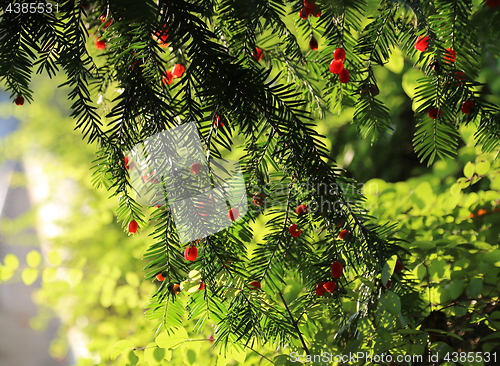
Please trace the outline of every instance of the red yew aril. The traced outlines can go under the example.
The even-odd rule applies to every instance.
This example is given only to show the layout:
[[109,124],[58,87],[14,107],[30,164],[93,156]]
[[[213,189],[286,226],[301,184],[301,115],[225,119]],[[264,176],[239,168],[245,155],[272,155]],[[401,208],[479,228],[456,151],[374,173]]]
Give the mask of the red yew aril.
[[338,228],[343,227],[345,223],[345,219],[344,217],[340,217],[338,218],[333,222],[335,222],[335,226]]
[[474,102],[471,100],[469,100],[464,102],[461,108],[462,113],[466,114],[470,114],[471,110],[474,106]]
[[129,165],[127,164],[129,164],[129,160],[128,156],[125,156],[124,159],[124,165],[127,170],[129,169]]
[[500,7],[500,0],[486,0],[486,2],[485,2],[488,7],[493,9],[494,8]]
[[193,174],[198,174],[200,172],[201,168],[201,164],[198,162],[196,162],[192,164],[190,169]]
[[339,81],[342,83],[348,83],[350,80],[350,75],[348,70],[344,68],[340,73],[339,76]]
[[183,74],[185,70],[185,67],[181,64],[175,64],[172,70],[172,77],[174,78],[178,78],[182,77]]
[[318,42],[314,36],[313,36],[310,41],[309,43],[311,51],[312,49],[313,51],[318,49]]
[[156,275],[157,280],[161,282],[164,281],[165,278],[162,273],[160,273]]
[[261,285],[260,282],[256,281],[252,282],[251,281],[249,288],[251,289],[249,290],[254,290],[261,289]]
[[416,49],[421,52],[424,52],[426,49],[428,45],[430,40],[428,36],[418,36],[417,40],[415,44],[415,49]]
[[344,230],[341,230],[338,236],[338,239],[343,240],[347,234],[348,233],[347,230],[343,229]]
[[458,84],[463,85],[466,77],[465,78],[465,73],[462,71],[458,71],[454,73],[454,78],[457,80]]
[[251,53],[254,58],[259,62],[262,58],[263,56],[263,52],[260,48],[256,47],[255,51],[254,51]]
[[455,62],[456,58],[456,53],[453,49],[449,48],[447,48],[445,54],[444,59],[448,62]]
[[301,235],[301,230],[299,229],[298,231],[297,228],[298,226],[296,224],[292,224],[289,228],[289,231],[292,237],[296,238]]
[[179,294],[180,290],[181,292],[180,285],[178,284],[174,284],[173,289],[172,287],[172,291],[176,294]]
[[[105,29],[107,29],[112,22],[112,19],[111,19],[102,27]],[[101,22],[104,23],[106,22],[106,17],[107,16],[103,15],[101,17]]]
[[318,297],[319,296],[323,296],[326,290],[324,287],[325,282],[319,282],[316,284],[315,291]]
[[331,72],[334,74],[340,74],[343,69],[343,61],[341,60],[337,60],[333,59],[329,67],[330,72]]
[[171,71],[169,70],[168,69],[165,73],[165,76],[163,76],[162,81],[162,82],[164,85],[166,84],[170,85],[171,84],[173,80],[173,76]]
[[336,283],[332,281],[328,281],[330,282],[326,282],[323,287],[326,288],[324,289],[330,293],[332,293],[337,287]]
[[343,266],[340,262],[336,261],[332,263],[331,267],[331,271],[333,278],[337,279],[341,277],[343,272]]
[[334,60],[338,60],[345,61],[346,55],[346,53],[344,49],[342,48],[338,48],[333,51]]
[[233,208],[229,210],[228,215],[228,216],[231,221],[235,221],[239,216],[239,210],[237,208]]
[[398,261],[400,260],[396,261],[395,267],[395,271],[401,271],[405,268],[404,264],[400,261]]
[[318,5],[316,9],[316,10],[312,12],[312,13],[314,17],[318,17],[321,16],[322,12],[320,8],[319,7]]
[[264,196],[260,193],[253,196],[253,200],[254,204],[258,206],[262,205],[264,198]]
[[205,286],[204,282],[201,282],[199,288],[199,290],[204,290]]
[[24,104],[24,97],[23,97],[19,95],[14,99],[15,104],[19,106]]
[[299,16],[300,18],[304,20],[307,19],[308,15],[308,14],[305,8],[304,8],[300,11]]
[[131,220],[133,221],[129,222],[128,227],[129,233],[135,234],[137,232],[138,228],[138,224],[135,220]]
[[106,44],[105,41],[100,39],[100,37],[98,37],[95,41],[95,45],[98,50],[104,50],[106,48]]
[[194,246],[189,246],[185,248],[184,255],[185,259],[189,261],[195,261],[197,257],[198,251],[198,249]]
[[428,111],[429,118],[430,117],[432,119],[436,119],[440,117],[442,113],[441,109],[433,108]]
[[299,215],[300,215],[307,212],[307,205],[303,204],[300,204],[302,205],[297,206],[296,210],[296,214]]

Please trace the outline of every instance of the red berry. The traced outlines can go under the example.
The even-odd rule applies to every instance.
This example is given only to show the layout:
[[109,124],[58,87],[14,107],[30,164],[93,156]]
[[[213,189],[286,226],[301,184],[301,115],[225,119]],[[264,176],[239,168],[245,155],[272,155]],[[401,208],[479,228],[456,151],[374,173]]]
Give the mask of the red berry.
[[345,61],[346,55],[346,53],[344,49],[342,48],[338,48],[333,51],[334,60],[338,60]]
[[175,78],[180,78],[183,74],[185,70],[185,67],[181,64],[177,64],[173,67],[172,72],[172,77]]
[[174,284],[173,288],[172,289],[175,294],[177,294],[181,291],[180,289],[180,285],[178,284]]
[[198,249],[194,246],[189,246],[185,248],[184,255],[185,259],[189,261],[195,261],[197,257],[198,251]]
[[324,282],[319,282],[316,284],[315,291],[318,296],[322,296],[325,293],[326,289],[324,287]]
[[169,70],[168,69],[165,73],[165,76],[163,76],[162,81],[164,85],[166,84],[170,85],[171,84],[173,80],[173,76],[171,71]]
[[261,285],[260,282],[256,281],[252,282],[251,282],[249,287],[252,291],[253,290],[261,289]]
[[343,229],[344,230],[341,230],[338,236],[338,239],[343,240],[344,238],[347,234],[348,233],[347,230]]
[[445,54],[444,59],[449,62],[455,62],[456,58],[456,52],[450,48],[447,48]]
[[199,288],[199,290],[204,290],[205,286],[204,282],[201,282]]
[[462,113],[466,114],[470,114],[470,109],[474,107],[474,102],[471,100],[469,100],[464,102],[461,108]]
[[216,114],[215,116],[214,125],[217,129],[220,125],[220,127],[224,127],[224,124],[219,115]]
[[339,81],[342,83],[348,83],[350,81],[350,77],[349,72],[346,68],[342,69],[342,70],[339,75]]
[[440,117],[442,113],[441,109],[433,108],[428,111],[428,114],[431,119],[435,119]]
[[253,200],[254,204],[258,206],[262,205],[264,198],[264,196],[260,193],[253,196]]
[[495,8],[500,7],[500,0],[486,0],[486,5],[491,8]]
[[[108,28],[111,23],[112,23],[112,19],[110,19],[103,27],[104,29]],[[101,17],[101,22],[104,23],[106,22],[106,17],[107,16],[103,15]]]
[[214,337],[211,335],[207,337],[207,340],[212,343],[214,342]]
[[405,268],[404,264],[400,261],[398,261],[400,260],[396,261],[395,267],[395,271],[401,271]]
[[465,73],[462,71],[458,71],[454,73],[454,77],[457,81],[459,84],[463,85],[464,83],[465,77]]
[[341,60],[337,60],[333,59],[329,67],[330,72],[331,72],[334,74],[340,74],[340,73],[343,69],[343,61]]
[[390,280],[388,280],[385,286],[382,286],[387,289],[390,288],[391,284],[392,284]]
[[95,45],[98,50],[104,50],[106,48],[106,44],[104,40],[100,40],[100,37],[98,37],[95,41]]
[[128,171],[129,168],[129,164],[128,166],[129,163],[129,159],[128,156],[125,156],[124,159],[124,163],[125,167]]
[[313,51],[318,49],[318,42],[314,36],[313,36],[310,41],[309,43],[311,51],[312,49]]
[[418,51],[423,52],[425,51],[428,45],[430,40],[428,36],[419,36],[415,44],[415,47]]
[[15,104],[19,106],[24,104],[24,97],[23,97],[19,95],[14,99]]
[[233,208],[229,210],[228,215],[228,216],[231,221],[235,221],[239,216],[239,210],[237,208]]
[[301,229],[297,230],[297,226],[296,224],[292,224],[289,228],[289,231],[292,237],[296,238],[301,235]]
[[327,282],[323,286],[325,290],[331,293],[337,288],[337,286],[335,282],[331,281]]
[[314,17],[318,17],[321,16],[322,12],[320,8],[318,7],[320,6],[317,6],[315,11],[312,12],[312,13]]
[[261,60],[263,56],[263,52],[260,48],[256,47],[255,51],[251,53],[254,58],[258,61],[260,61]]
[[198,162],[196,162],[191,165],[191,172],[194,174],[198,174],[200,172],[201,168],[201,164]]
[[331,266],[331,271],[333,278],[335,278],[337,279],[341,277],[343,272],[343,266],[340,262],[336,261],[337,262],[333,262]]
[[296,210],[296,214],[299,215],[300,215],[307,212],[307,206],[304,204],[300,204],[302,205],[297,206]]
[[164,278],[162,273],[160,273],[156,275],[157,280],[161,282],[162,281],[164,281],[165,277]]
[[135,234],[137,232],[138,228],[138,223],[134,220],[133,220],[129,223],[128,227],[129,233]]
[[164,24],[164,25],[161,30],[157,31],[155,34],[160,44],[160,45],[165,46],[167,45],[166,40],[167,42],[168,36],[167,24]]

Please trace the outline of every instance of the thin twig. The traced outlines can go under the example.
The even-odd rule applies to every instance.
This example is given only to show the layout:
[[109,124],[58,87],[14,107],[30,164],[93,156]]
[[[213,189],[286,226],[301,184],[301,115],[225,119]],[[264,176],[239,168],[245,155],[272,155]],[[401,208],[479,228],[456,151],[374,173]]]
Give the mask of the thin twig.
[[309,350],[302,335],[298,327],[298,325],[293,316],[281,292],[278,292],[279,296],[280,296],[285,307],[289,315],[293,325],[295,329],[296,329],[304,349],[307,355],[311,355],[310,354]]

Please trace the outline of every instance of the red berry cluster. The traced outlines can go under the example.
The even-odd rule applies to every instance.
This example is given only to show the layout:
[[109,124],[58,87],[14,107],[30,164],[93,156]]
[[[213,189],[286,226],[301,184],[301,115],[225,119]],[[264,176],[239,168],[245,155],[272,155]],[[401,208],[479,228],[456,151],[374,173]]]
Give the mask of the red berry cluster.
[[263,50],[258,47],[256,47],[254,51],[251,54],[254,59],[258,62],[262,59],[263,55]]
[[[315,291],[318,296],[323,296],[326,290],[330,293],[334,292],[337,288],[337,284],[333,281],[329,281],[327,282],[319,282],[316,284]],[[334,279],[338,279],[342,276],[343,272],[343,265],[338,261],[336,261],[332,263],[331,268],[331,272]]]
[[348,83],[350,80],[350,75],[348,70],[344,67],[343,63],[346,57],[346,51],[342,48],[336,48],[333,53],[334,58],[331,63],[329,67],[330,72],[334,74],[339,74],[339,81],[342,83]]
[[163,76],[162,80],[163,84],[167,84],[170,85],[173,81],[173,79],[180,78],[183,74],[185,70],[185,67],[181,64],[177,64],[171,69],[173,70],[168,70],[165,72],[165,76]]
[[319,17],[322,13],[320,8],[315,2],[315,0],[304,0],[304,6],[299,14],[300,18],[306,20],[311,14],[315,17]]

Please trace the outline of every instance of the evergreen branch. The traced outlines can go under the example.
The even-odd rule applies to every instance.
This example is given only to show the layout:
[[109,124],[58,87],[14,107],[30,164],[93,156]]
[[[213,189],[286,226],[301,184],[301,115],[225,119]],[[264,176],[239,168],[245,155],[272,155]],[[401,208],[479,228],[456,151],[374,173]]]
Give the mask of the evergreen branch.
[[299,337],[302,344],[303,348],[307,355],[310,355],[310,352],[302,335],[298,327],[298,323],[297,322],[294,318],[281,292],[278,293],[289,315],[291,321]]

